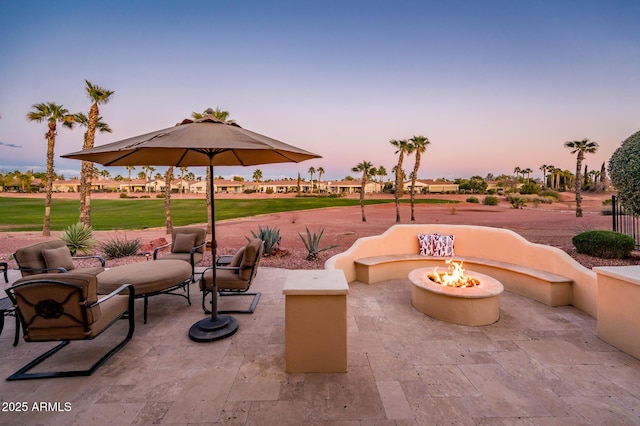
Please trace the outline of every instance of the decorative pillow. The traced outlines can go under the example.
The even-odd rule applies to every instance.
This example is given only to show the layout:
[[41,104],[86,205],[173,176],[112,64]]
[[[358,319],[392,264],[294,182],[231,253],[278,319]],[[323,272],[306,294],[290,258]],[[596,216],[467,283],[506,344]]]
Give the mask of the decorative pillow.
[[426,256],[447,257],[454,256],[454,245],[455,235],[442,235],[435,233],[433,234],[419,234],[418,237],[420,249],[420,254]]
[[173,248],[172,253],[190,253],[191,249],[195,246],[195,241],[198,235],[194,234],[177,234],[173,243]]
[[42,255],[45,261],[46,267],[52,269],[61,267],[69,271],[74,269],[73,261],[69,249],[65,246],[55,248],[42,250]]

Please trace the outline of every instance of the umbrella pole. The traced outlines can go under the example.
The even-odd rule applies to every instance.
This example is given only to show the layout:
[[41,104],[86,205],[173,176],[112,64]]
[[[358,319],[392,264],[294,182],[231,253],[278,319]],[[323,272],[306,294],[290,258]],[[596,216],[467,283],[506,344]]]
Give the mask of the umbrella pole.
[[191,340],[198,342],[208,342],[222,339],[231,336],[238,330],[239,324],[237,320],[231,316],[221,315],[217,315],[217,298],[218,294],[216,282],[216,267],[217,245],[215,233],[215,208],[213,162],[213,155],[211,155],[209,169],[209,181],[211,213],[211,248],[210,246],[212,261],[212,302],[211,317],[203,319],[192,325],[189,331],[189,336]]

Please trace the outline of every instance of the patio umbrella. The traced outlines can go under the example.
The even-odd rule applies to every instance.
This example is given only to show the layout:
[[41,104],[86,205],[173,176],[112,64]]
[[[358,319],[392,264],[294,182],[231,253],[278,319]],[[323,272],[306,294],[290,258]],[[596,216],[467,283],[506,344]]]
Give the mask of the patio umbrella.
[[[209,167],[209,178],[212,232],[211,255],[215,264],[217,246],[215,234],[213,166],[248,166],[273,163],[298,162],[321,156],[245,129],[234,123],[227,123],[208,116],[198,120],[187,119],[173,127],[133,137],[85,150],[66,154],[61,157],[95,162],[107,166],[133,166],[148,165],[186,167],[203,166]],[[212,312],[211,316],[196,323],[189,329],[189,335],[192,340],[200,342],[217,340],[234,334],[238,328],[238,321],[230,316],[218,315],[216,293],[214,287]],[[213,267],[213,281],[215,286],[215,267]]]

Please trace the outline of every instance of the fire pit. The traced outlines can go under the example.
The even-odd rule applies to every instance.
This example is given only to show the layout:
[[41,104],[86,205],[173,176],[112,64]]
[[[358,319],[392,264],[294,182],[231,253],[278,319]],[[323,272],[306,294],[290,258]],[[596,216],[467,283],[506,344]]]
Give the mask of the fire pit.
[[[504,288],[502,284],[494,278],[477,272],[468,271],[466,276],[459,263],[452,265],[448,262],[451,273],[438,273],[437,269],[427,268],[416,269],[409,274],[409,279],[412,283],[411,296],[413,306],[421,312],[432,317],[443,321],[462,325],[475,326],[489,325],[499,320],[499,295],[503,292]],[[447,284],[435,282],[439,279]],[[460,273],[462,278],[456,277]]]

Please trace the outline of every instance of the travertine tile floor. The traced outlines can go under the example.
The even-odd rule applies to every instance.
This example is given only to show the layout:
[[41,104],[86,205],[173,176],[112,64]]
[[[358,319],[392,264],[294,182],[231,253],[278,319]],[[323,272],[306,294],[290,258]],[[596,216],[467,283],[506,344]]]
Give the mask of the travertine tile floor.
[[[254,315],[235,315],[241,325],[237,335],[214,343],[194,343],[187,338],[187,329],[203,316],[196,284],[192,284],[192,307],[184,299],[167,295],[150,299],[148,324],[142,324],[142,300],[136,302],[137,327],[133,340],[91,377],[0,382],[0,424],[85,425],[135,425],[139,424],[338,425],[605,425],[640,424],[640,362],[596,338],[596,320],[571,307],[552,308],[520,296],[504,293],[501,299],[501,319],[495,324],[483,327],[468,327],[443,323],[420,314],[411,307],[408,281],[392,281],[370,286],[352,282],[348,299],[348,372],[340,374],[286,374],[284,347],[284,297],[281,290],[287,270],[261,268],[254,286],[264,294]],[[9,319],[0,338],[0,377],[6,377],[52,344],[24,343],[12,348],[13,321]],[[92,342],[73,342],[49,364],[77,364],[92,358],[98,348],[124,330],[124,322]],[[16,403],[26,402],[26,411],[18,412]],[[221,309],[233,302],[227,297],[220,302]],[[42,411],[36,410],[41,402],[50,404]]]

